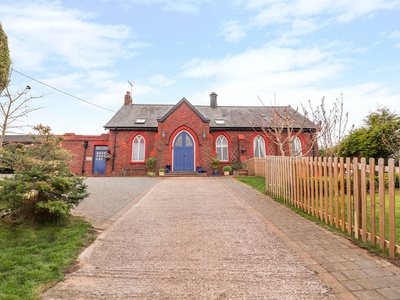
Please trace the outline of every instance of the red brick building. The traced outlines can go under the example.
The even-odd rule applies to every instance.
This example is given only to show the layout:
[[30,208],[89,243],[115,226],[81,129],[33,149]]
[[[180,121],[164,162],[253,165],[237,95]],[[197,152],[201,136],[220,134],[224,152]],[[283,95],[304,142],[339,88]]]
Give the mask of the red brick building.
[[[73,172],[80,175],[90,176],[100,174],[107,176],[125,176],[145,175],[148,171],[146,167],[146,159],[153,156],[156,161],[154,172],[161,168],[168,169],[172,172],[195,172],[204,169],[208,174],[212,174],[212,160],[217,156],[220,160],[220,171],[224,165],[231,165],[236,161],[240,162],[253,157],[262,157],[266,155],[279,155],[278,149],[273,141],[274,137],[266,121],[271,119],[277,114],[289,113],[289,115],[295,112],[290,106],[283,107],[247,106],[218,106],[216,93],[210,93],[210,105],[192,105],[188,100],[184,98],[174,105],[134,104],[128,91],[124,99],[124,104],[105,126],[109,133],[98,136],[82,136],[71,134],[64,134],[63,146],[75,155],[71,165]],[[292,148],[300,155],[317,156],[317,146],[309,142],[315,134],[316,126],[299,114],[295,113],[293,126],[295,130],[301,128],[301,132],[292,143]]]

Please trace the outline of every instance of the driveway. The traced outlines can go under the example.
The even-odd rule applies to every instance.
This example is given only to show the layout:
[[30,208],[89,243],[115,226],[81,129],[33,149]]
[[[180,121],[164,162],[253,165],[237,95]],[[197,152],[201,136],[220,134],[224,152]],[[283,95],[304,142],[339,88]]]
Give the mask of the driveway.
[[[93,220],[98,216],[97,224],[107,228],[93,244],[80,255],[80,268],[72,274],[68,274],[65,281],[46,292],[43,299],[331,299],[335,298],[315,272],[311,271],[300,257],[292,252],[278,235],[276,228],[261,218],[229,184],[233,184],[246,191],[252,190],[232,179],[204,178],[171,178],[159,179],[123,178],[124,183],[119,186],[108,197],[102,197],[100,192],[95,210],[102,212],[91,215]],[[103,206],[112,207],[118,216],[114,222],[107,222],[112,216],[106,217],[108,209],[98,208]],[[93,206],[83,202],[76,212],[90,211]],[[99,181],[107,182],[106,178],[88,180],[89,186],[93,186]],[[129,199],[114,207],[113,203],[119,201],[119,196]],[[126,194],[137,188],[136,192],[128,197]],[[119,178],[109,178],[118,183]]]

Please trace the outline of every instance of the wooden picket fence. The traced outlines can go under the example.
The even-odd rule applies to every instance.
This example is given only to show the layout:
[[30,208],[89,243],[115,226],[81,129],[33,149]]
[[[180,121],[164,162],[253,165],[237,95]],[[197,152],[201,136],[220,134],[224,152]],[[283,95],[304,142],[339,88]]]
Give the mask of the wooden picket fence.
[[396,193],[395,181],[399,171],[395,166],[394,160],[390,158],[386,166],[383,159],[379,159],[377,165],[372,157],[367,165],[365,158],[351,160],[350,158],[305,158],[268,156],[266,160],[266,169],[265,173],[266,185],[266,190],[272,197],[276,197],[330,225],[335,227],[364,242],[368,241],[373,245],[379,245],[381,251],[388,249],[390,257],[394,258],[400,252],[400,248],[396,243],[396,218],[400,218],[399,210],[396,217]]

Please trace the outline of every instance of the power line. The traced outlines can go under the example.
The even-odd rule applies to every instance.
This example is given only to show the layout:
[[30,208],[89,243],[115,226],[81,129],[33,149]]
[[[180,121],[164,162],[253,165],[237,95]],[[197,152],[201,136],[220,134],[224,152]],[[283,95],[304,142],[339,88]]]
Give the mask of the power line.
[[78,97],[67,92],[61,90],[43,82],[33,78],[14,69],[12,69],[12,71],[17,73],[30,79],[48,87],[66,95],[67,95],[78,100],[86,103],[97,107],[111,112],[117,112],[99,105],[93,103]]

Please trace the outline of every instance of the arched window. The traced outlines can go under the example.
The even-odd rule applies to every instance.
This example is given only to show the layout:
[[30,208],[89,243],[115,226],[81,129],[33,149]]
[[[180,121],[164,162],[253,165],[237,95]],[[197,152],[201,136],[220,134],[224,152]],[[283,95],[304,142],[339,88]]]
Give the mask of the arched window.
[[254,157],[264,157],[266,156],[266,152],[265,141],[263,137],[259,135],[257,135],[254,139],[253,141]]
[[223,135],[221,135],[217,137],[216,142],[216,146],[217,158],[221,161],[228,161],[228,143],[227,138]]
[[292,138],[291,145],[292,154],[293,156],[302,157],[302,150],[301,141],[299,137],[296,136]]
[[132,152],[132,161],[137,162],[144,162],[145,160],[145,140],[143,136],[142,135],[138,135],[133,139]]

